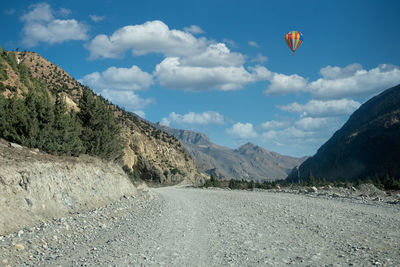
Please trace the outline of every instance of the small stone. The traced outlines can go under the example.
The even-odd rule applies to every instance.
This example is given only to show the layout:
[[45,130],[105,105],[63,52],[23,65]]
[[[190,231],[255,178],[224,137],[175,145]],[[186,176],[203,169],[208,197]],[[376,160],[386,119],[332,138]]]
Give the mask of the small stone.
[[21,244],[16,244],[15,247],[16,250],[24,250],[25,249],[23,245]]
[[21,237],[23,235],[24,231],[22,230],[21,229],[18,233],[18,237]]
[[9,144],[10,146],[11,147],[19,149],[22,149],[22,146],[18,144],[10,142]]
[[314,193],[318,191],[316,187],[314,186],[313,186],[309,188],[308,191],[309,192],[314,192]]
[[8,262],[8,260],[7,259],[3,259],[2,262],[3,264],[7,264]]

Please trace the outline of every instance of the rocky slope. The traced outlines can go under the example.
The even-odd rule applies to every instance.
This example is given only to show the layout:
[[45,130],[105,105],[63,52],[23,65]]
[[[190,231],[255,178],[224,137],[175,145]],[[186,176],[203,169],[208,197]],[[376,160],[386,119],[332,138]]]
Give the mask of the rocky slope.
[[318,151],[315,155],[307,160],[295,171],[289,177],[290,180],[297,180],[299,177],[303,179],[308,177],[310,170],[315,177],[325,178],[331,180],[341,180],[348,179],[350,180],[372,178],[376,175],[382,177],[387,174],[391,177],[400,178],[400,85],[385,91],[369,100],[351,115],[349,119]]
[[35,149],[26,148],[0,139],[0,235],[21,229],[26,226],[35,224],[42,221],[72,213],[78,213],[105,205],[115,201],[124,196],[131,196],[136,194],[137,190],[127,176],[117,164],[102,161],[88,156],[77,157],[59,157],[43,153]]
[[177,137],[183,144],[188,152],[192,157],[200,170],[213,175],[221,179],[231,179],[268,180],[285,179],[293,167],[301,164],[306,158],[297,158],[281,155],[277,153],[269,151],[251,143],[245,144],[236,149],[232,149],[214,144],[209,139],[206,135],[188,130],[183,130],[175,129],[157,124],[157,127]]
[[[141,174],[146,179],[156,182],[168,184],[186,181],[192,183],[199,183],[205,179],[208,179],[206,175],[200,173],[190,156],[186,153],[183,147],[175,137],[160,131],[155,128],[149,123],[135,115],[125,111],[109,102],[110,107],[115,111],[115,115],[121,123],[124,142],[124,150],[125,154],[122,164]],[[81,98],[84,86],[71,77],[70,75],[59,67],[34,52],[9,52],[2,50],[11,60],[12,64],[5,62],[1,62],[1,74],[5,74],[0,77],[0,93],[5,96],[10,96],[16,92],[20,96],[29,90],[31,81],[27,80],[21,80],[21,75],[17,66],[22,64],[27,67],[34,77],[42,82],[49,92],[49,95],[55,100],[55,95],[58,94],[63,96],[69,109],[77,111],[80,98]]]

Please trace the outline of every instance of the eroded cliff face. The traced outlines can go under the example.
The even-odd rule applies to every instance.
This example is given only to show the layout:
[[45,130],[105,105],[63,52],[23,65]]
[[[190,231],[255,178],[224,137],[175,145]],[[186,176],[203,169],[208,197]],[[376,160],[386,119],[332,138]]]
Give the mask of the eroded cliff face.
[[74,213],[92,209],[109,204],[125,196],[134,196],[138,191],[118,164],[116,164],[85,156],[77,158],[71,157],[59,157],[43,153],[37,150],[27,148],[12,144],[0,139],[0,235],[12,232],[27,225],[32,225],[41,221],[63,216],[69,213]]
[[182,182],[186,182],[194,184],[198,184],[205,181],[209,177],[198,172],[197,168],[192,159],[181,144],[175,137],[154,128],[138,117],[136,122],[126,121],[123,130],[123,137],[126,143],[124,150],[125,154],[123,160],[126,165],[135,171],[141,172],[141,177],[147,181],[165,184],[174,184]]
[[[191,157],[187,153],[179,141],[173,136],[156,129],[152,124],[142,119],[135,115],[125,111],[114,105],[109,103],[120,123],[122,128],[122,134],[124,141],[124,149],[125,155],[121,164],[127,166],[134,171],[139,173],[142,178],[149,181],[166,184],[173,184],[183,182],[198,184],[204,181],[208,176],[199,172]],[[50,95],[55,99],[54,95],[59,94],[63,95],[67,105],[70,110],[79,111],[78,104],[82,94],[84,86],[77,81],[61,68],[33,52],[6,52],[9,53],[15,53],[17,64],[25,64],[29,69],[33,77],[40,80],[46,85]],[[6,81],[0,81],[5,85],[13,86],[15,91],[20,94],[29,90],[25,82],[21,82],[20,75],[12,66],[7,66],[8,78]],[[1,93],[7,95],[12,95],[11,91],[7,89]]]

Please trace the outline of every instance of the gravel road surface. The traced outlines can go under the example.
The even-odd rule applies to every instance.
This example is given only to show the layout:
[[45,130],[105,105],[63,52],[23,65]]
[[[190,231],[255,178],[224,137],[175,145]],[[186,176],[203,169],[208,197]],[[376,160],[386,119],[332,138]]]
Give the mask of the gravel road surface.
[[135,198],[125,198],[111,205],[86,213],[59,219],[33,227],[27,227],[19,232],[11,235],[0,237],[0,266],[263,266],[280,265],[311,266],[370,266],[374,265],[393,266],[400,266],[400,205],[383,203],[375,201],[358,201],[350,199],[321,197],[309,195],[282,193],[165,187],[146,190]]

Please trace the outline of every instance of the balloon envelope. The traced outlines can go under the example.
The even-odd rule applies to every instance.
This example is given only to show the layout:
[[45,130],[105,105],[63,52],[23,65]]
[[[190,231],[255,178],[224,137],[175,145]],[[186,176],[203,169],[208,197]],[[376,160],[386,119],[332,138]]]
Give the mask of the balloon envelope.
[[286,43],[292,51],[294,53],[302,43],[303,41],[303,37],[301,33],[297,31],[289,31],[289,32],[285,34],[285,41]]

